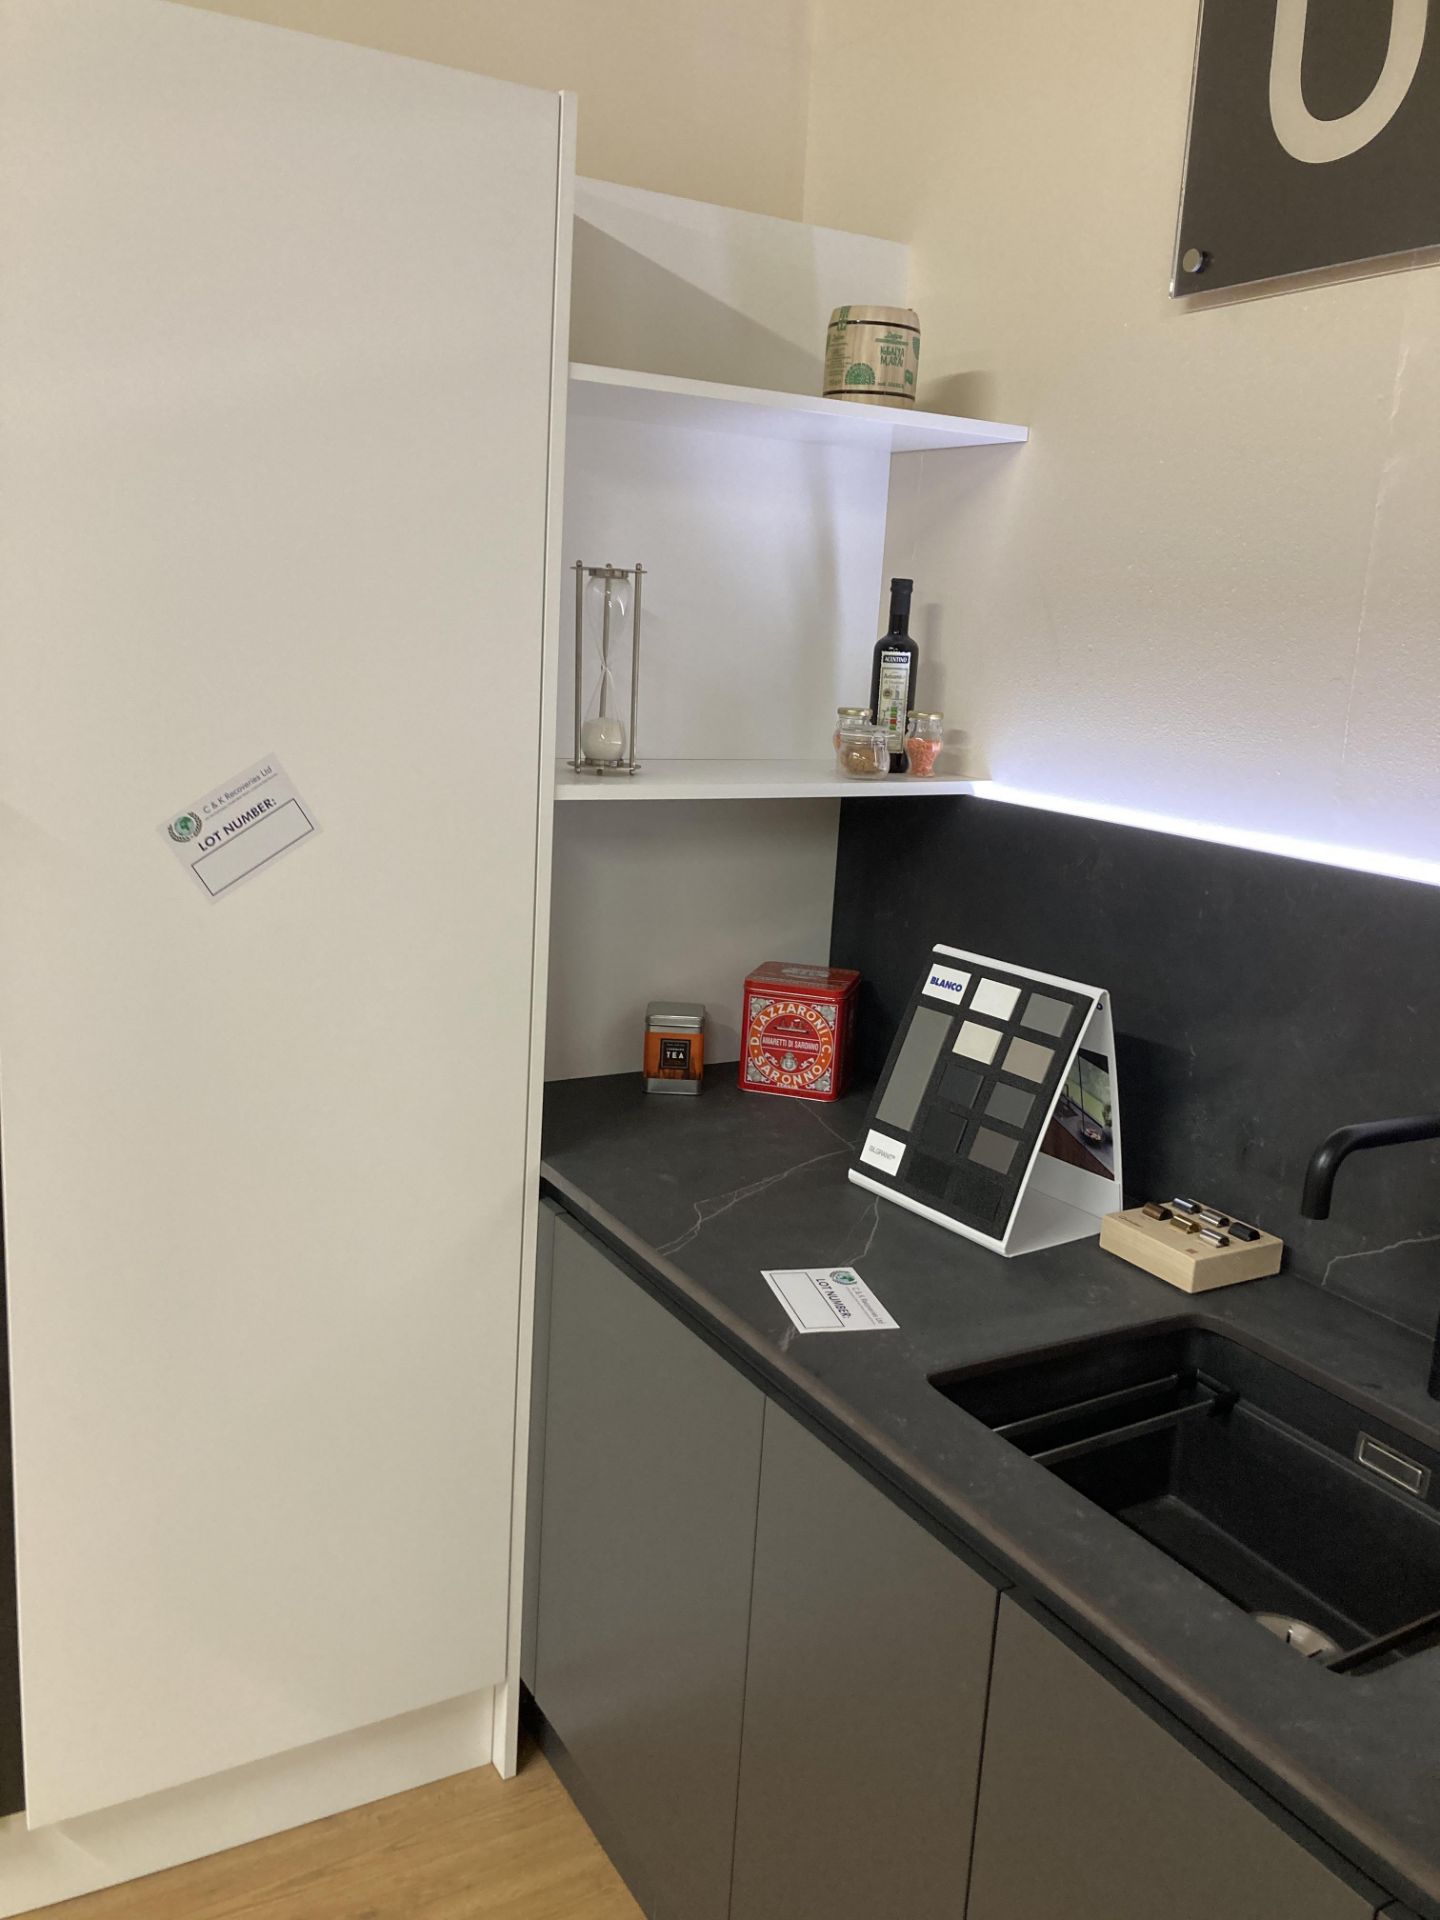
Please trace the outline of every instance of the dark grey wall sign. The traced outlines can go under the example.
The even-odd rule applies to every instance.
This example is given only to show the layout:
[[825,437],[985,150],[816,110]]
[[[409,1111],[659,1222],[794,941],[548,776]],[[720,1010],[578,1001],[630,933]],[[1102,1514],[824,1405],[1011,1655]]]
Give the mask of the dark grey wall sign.
[[1203,0],[1184,190],[1172,292],[1183,294],[1440,245],[1440,0]]

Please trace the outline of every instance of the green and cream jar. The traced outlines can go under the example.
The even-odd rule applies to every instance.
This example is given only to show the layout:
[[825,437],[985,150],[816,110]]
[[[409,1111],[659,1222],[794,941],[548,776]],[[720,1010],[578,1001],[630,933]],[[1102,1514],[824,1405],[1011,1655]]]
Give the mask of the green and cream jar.
[[904,406],[914,405],[918,375],[920,336],[918,315],[912,309],[870,305],[838,307],[832,314],[827,331],[823,396],[875,405]]

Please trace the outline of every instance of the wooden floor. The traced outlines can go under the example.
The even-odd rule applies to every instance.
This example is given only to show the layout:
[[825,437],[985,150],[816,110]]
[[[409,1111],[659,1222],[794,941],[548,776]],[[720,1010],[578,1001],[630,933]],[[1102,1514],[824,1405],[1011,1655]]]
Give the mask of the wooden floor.
[[44,1920],[470,1920],[640,1920],[640,1911],[540,1753],[530,1751],[516,1779],[503,1783],[491,1768],[480,1769],[122,1886],[43,1909]]

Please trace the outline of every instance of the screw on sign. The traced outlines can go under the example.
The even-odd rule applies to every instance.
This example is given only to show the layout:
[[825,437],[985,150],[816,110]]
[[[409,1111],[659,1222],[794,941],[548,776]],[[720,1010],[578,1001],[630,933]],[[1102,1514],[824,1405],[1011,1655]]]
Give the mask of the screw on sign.
[[745,984],[741,1084],[744,1089],[818,1100],[834,1100],[844,1092],[848,1076],[850,1039],[858,975],[851,970],[788,962],[768,962],[749,976]]

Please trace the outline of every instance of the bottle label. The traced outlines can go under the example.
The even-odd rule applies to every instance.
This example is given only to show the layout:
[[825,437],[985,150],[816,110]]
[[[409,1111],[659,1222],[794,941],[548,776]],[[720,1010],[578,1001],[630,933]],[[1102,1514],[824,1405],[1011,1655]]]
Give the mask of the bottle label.
[[902,751],[909,704],[911,656],[908,652],[886,650],[881,653],[875,724],[887,731],[889,750],[893,753]]

